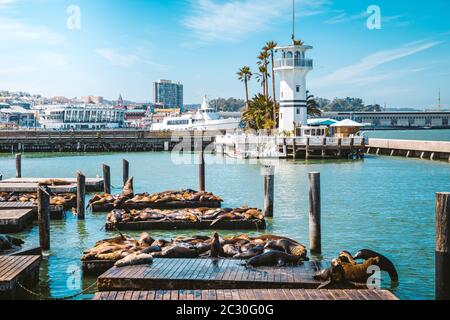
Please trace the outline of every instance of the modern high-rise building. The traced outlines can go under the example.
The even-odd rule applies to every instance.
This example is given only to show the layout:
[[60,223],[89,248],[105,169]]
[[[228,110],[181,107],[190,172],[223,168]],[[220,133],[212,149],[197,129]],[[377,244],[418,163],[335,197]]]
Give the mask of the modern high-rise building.
[[153,83],[153,87],[154,101],[155,104],[163,106],[165,108],[183,108],[183,85],[179,82],[175,82],[168,80],[160,80]]

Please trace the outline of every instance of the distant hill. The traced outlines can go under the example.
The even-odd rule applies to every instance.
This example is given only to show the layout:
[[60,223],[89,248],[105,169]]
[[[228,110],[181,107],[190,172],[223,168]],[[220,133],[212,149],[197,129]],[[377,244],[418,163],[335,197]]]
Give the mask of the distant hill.
[[359,98],[352,98],[349,97],[345,98],[336,98],[332,100],[321,98],[316,98],[316,102],[318,103],[320,109],[325,112],[378,112],[382,111],[381,106],[377,104],[373,105],[365,105],[363,100]]
[[218,111],[223,112],[237,112],[246,106],[245,100],[232,98],[225,99],[223,98],[219,98],[210,101],[210,106],[214,108],[217,108]]

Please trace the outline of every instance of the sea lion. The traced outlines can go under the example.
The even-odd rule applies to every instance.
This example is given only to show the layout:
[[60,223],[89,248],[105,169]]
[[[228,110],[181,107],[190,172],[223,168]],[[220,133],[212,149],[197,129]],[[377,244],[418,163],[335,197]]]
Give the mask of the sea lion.
[[152,255],[148,254],[138,253],[140,254],[131,254],[120,260],[115,263],[115,266],[119,268],[127,266],[139,265],[150,264],[154,261]]
[[281,239],[277,240],[272,240],[266,243],[265,248],[265,249],[276,250],[284,252],[295,256],[299,256],[304,259],[307,255],[307,251],[306,247],[294,241],[292,241],[288,239]]
[[148,247],[138,252],[144,254],[148,254],[160,252],[162,251],[162,248],[158,246],[152,246]]
[[246,266],[249,267],[279,266],[280,267],[285,266],[288,264],[299,264],[303,263],[302,257],[298,256],[294,256],[284,252],[273,250],[275,251],[268,251],[262,254],[256,256],[247,261]]
[[25,243],[20,239],[14,238],[10,236],[0,235],[0,250],[10,250],[14,248],[14,247],[18,247],[23,246],[21,245]]
[[394,265],[391,260],[384,256],[378,253],[368,249],[364,249],[359,251],[353,256],[353,259],[357,260],[362,259],[366,260],[370,258],[377,257],[379,257],[379,262],[378,266],[379,266],[381,270],[388,272],[392,282],[396,283],[400,280],[399,279],[398,273]]
[[178,246],[173,246],[165,248],[164,248],[162,252],[158,252],[151,255],[156,258],[197,258],[198,256],[198,252],[194,249],[186,247]]
[[220,241],[219,235],[216,231],[213,236],[213,240],[211,244],[211,249],[210,256],[213,258],[218,258],[221,253],[223,252],[222,247]]
[[257,245],[245,251],[243,251],[233,256],[234,259],[238,259],[247,260],[252,258],[263,253],[264,251],[264,246],[258,245]]
[[133,198],[134,196],[133,184],[134,178],[132,177],[130,177],[125,184],[123,188],[123,192],[122,195],[126,197]]
[[148,233],[144,232],[145,233],[142,233],[140,237],[139,244],[142,246],[151,246],[154,242],[155,241]]

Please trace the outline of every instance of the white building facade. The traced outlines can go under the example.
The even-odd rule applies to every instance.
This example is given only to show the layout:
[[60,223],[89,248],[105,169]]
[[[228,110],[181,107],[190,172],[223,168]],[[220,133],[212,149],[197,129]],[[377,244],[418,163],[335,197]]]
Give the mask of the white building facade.
[[277,47],[276,52],[281,52],[281,57],[275,61],[275,70],[280,78],[280,100],[279,131],[281,133],[286,132],[293,133],[298,127],[307,126],[307,97],[306,76],[313,68],[313,60],[306,58],[306,52],[313,47],[305,45],[290,45],[292,46]]

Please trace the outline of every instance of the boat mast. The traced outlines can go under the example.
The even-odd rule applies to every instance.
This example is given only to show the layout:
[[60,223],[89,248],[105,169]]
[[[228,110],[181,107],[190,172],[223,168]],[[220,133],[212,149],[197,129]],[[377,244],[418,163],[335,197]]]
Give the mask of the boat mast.
[[292,20],[292,44],[295,45],[295,0],[293,0],[292,3],[292,13],[293,11]]

